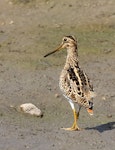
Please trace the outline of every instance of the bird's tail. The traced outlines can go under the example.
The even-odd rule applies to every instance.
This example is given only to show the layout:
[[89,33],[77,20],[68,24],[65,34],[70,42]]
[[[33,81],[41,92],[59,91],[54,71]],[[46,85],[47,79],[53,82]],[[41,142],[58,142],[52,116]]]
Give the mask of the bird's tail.
[[93,109],[88,108],[87,111],[90,115],[93,115]]
[[91,115],[93,115],[93,102],[89,101],[89,108],[87,108],[88,113]]

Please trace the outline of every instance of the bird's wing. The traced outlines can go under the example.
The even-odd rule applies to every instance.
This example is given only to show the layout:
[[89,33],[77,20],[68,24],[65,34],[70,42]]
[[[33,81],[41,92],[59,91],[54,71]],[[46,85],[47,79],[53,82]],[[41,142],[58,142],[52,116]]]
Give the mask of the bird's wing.
[[82,104],[83,105],[89,105],[88,99],[89,101],[90,97],[90,88],[91,88],[89,84],[89,79],[88,79],[86,74],[79,68],[76,69],[74,66],[74,68],[70,67],[68,70],[68,74],[69,78],[68,76],[70,83],[71,91],[74,93],[71,93],[75,95],[72,97],[75,97],[77,102]]

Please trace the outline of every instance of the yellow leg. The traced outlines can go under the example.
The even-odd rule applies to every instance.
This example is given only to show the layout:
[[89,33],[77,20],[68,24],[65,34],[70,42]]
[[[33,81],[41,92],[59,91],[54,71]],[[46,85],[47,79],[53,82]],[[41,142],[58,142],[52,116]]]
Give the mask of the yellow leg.
[[72,126],[73,127],[67,128],[63,128],[61,129],[72,131],[80,130],[80,129],[77,124],[77,122],[79,115],[79,111],[77,114],[76,111],[77,110],[73,109],[74,118],[74,122]]

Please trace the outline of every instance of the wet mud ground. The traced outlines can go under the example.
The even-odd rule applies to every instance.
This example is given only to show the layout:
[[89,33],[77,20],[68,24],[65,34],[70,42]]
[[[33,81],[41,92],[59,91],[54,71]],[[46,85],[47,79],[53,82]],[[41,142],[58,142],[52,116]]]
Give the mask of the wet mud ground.
[[[68,19],[71,19],[71,15],[66,18],[64,17],[65,11],[60,16],[57,8],[61,9],[56,1],[52,1],[40,2],[40,6],[34,2],[25,1],[24,5],[21,1],[1,1],[0,29],[0,150],[18,150],[22,149],[35,150],[66,150],[73,149],[86,150],[86,149],[93,150],[114,150],[115,146],[115,77],[115,50],[114,48],[115,44],[113,39],[115,39],[113,15],[109,19],[107,27],[103,24],[97,25],[99,17],[91,24],[90,17],[95,18],[92,14],[89,18],[90,29],[88,29],[89,24],[84,27],[86,19],[85,13],[79,23],[84,28],[78,27],[70,27]],[[63,35],[71,33],[77,34],[79,42],[79,57],[80,65],[92,80],[97,96],[94,100],[94,116],[89,116],[83,107],[80,113],[80,117],[78,123],[82,130],[74,132],[65,131],[60,128],[65,127],[70,127],[73,122],[73,116],[72,111],[67,101],[63,96],[59,89],[58,82],[60,73],[65,61],[66,55],[65,51],[58,53],[47,58],[43,58],[44,54],[53,49],[56,45],[60,44],[61,39]],[[25,102],[30,102],[34,104],[43,111],[43,116],[42,118],[26,115],[19,112],[11,106],[16,107]],[[106,2],[108,1],[100,1],[102,2],[92,3],[94,10],[98,7],[100,12],[102,10],[110,14],[114,14],[113,3],[115,1]],[[74,6],[75,0],[67,3],[62,2],[64,11],[69,8],[74,10]],[[57,11],[57,20],[59,24],[55,20],[50,23],[50,19]],[[103,17],[103,21],[107,20],[107,14],[102,13],[105,15],[100,14],[100,17]],[[90,1],[85,5],[84,3],[84,7],[90,7]],[[79,8],[81,5],[81,14],[83,10],[81,3],[79,3]],[[49,18],[45,17],[49,9]],[[79,20],[79,12],[76,20]],[[89,13],[93,10],[90,8]],[[69,29],[65,24],[69,25]],[[75,26],[76,26],[77,22],[75,22]],[[72,13],[74,16],[74,11]]]

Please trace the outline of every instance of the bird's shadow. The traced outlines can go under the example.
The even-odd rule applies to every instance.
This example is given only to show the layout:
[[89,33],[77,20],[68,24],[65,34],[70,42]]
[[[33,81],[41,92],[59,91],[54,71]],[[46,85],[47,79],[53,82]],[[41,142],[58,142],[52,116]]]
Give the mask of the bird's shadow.
[[89,127],[85,129],[88,130],[96,130],[100,132],[101,133],[105,131],[111,130],[115,129],[115,122],[107,122],[109,123],[99,125],[94,127]]

